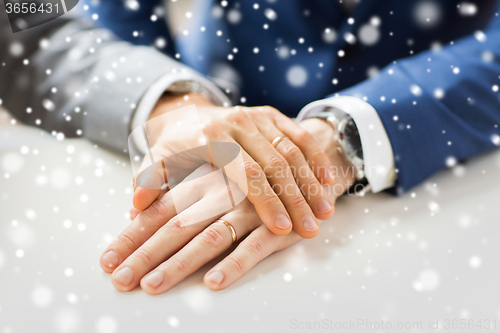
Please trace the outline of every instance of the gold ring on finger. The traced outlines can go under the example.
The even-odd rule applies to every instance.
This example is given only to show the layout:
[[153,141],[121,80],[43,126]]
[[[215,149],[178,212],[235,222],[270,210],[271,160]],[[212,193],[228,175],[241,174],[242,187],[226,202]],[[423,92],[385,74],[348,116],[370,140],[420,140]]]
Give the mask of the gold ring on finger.
[[236,241],[237,237],[236,232],[233,226],[228,222],[224,220],[220,219],[219,219],[214,222],[220,222],[224,224],[228,229],[231,233],[232,239],[232,243],[233,245]]
[[281,137],[283,136],[279,136],[275,138],[272,142],[273,147],[276,149],[276,148],[279,144],[280,143],[284,140],[288,139],[289,138],[285,136]]

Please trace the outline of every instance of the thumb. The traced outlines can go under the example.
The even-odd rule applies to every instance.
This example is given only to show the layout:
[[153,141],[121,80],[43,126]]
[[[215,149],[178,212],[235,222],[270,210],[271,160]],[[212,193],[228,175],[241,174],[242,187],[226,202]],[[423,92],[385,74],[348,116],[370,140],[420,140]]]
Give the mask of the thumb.
[[134,189],[133,204],[136,210],[142,211],[149,207],[155,200],[159,198],[162,192],[162,188],[166,182],[167,179],[163,161],[161,155],[154,159],[159,162],[153,164],[149,163],[149,157],[145,157],[143,164],[134,178]]

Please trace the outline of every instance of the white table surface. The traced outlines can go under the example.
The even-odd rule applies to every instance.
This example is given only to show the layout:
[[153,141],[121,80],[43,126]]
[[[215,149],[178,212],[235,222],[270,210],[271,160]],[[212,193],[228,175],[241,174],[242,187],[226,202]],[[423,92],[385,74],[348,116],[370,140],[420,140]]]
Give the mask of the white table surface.
[[[222,292],[212,292],[203,285],[202,278],[208,265],[165,294],[153,297],[138,289],[130,293],[120,293],[113,288],[109,276],[101,271],[98,260],[103,248],[130,222],[126,215],[131,205],[131,172],[126,158],[113,154],[82,139],[58,141],[33,129],[6,125],[0,128],[0,332],[198,332],[304,332],[308,331],[353,332],[433,332],[428,323],[439,320],[441,332],[467,332],[500,331],[499,235],[500,225],[500,152],[490,153],[435,176],[414,190],[398,198],[385,194],[369,195],[364,198],[345,198],[338,202],[335,217],[323,224],[321,234],[313,240],[305,240],[264,260],[233,286]],[[447,329],[447,320],[483,321],[483,329]],[[422,322],[422,330],[398,329],[395,325]],[[375,325],[392,325],[392,329],[367,329],[365,320]],[[496,320],[496,330],[484,328],[486,320]],[[305,329],[316,322],[316,329]]]

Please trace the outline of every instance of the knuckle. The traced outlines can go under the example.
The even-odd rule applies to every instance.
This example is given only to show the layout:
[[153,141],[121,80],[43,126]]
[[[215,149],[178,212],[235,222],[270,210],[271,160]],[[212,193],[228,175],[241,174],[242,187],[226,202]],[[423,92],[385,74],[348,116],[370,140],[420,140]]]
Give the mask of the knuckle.
[[226,117],[226,120],[237,125],[243,125],[247,123],[248,121],[248,117],[245,111],[241,108],[234,108],[232,112],[228,113]]
[[250,115],[254,115],[259,114],[261,110],[259,108],[253,107],[243,107],[239,106],[239,108],[245,112],[247,116]]
[[175,231],[183,233],[189,225],[190,224],[188,219],[183,216],[178,215],[174,217],[165,225],[166,227],[175,229]]
[[296,137],[299,142],[307,142],[312,140],[312,136],[307,130],[300,128],[297,132]]
[[135,249],[139,246],[138,245],[134,240],[132,236],[129,236],[126,232],[122,232],[122,233],[118,235],[115,241],[116,243],[123,244],[126,248],[131,249]]
[[317,161],[317,160],[326,159],[328,158],[326,154],[323,150],[316,150],[318,151],[314,151],[311,155],[311,159]]
[[153,263],[153,257],[151,253],[147,250],[143,248],[140,248],[135,251],[134,255],[139,261],[144,263],[147,265],[152,265]]
[[262,109],[261,109],[264,114],[268,115],[272,115],[278,113],[276,112],[280,112],[277,109],[271,106],[263,106]]
[[261,255],[260,254],[263,252],[264,248],[263,241],[257,238],[251,238],[246,241],[246,245],[249,251],[255,254]]
[[178,271],[178,272],[182,272],[186,270],[187,265],[185,261],[175,256],[174,256],[170,258],[170,263],[174,269]]
[[226,259],[229,266],[233,270],[238,274],[243,274],[244,272],[244,267],[242,261],[238,257],[232,256],[230,256],[226,258]]
[[293,197],[292,197],[290,201],[290,204],[295,207],[296,206],[302,206],[307,205],[307,204],[303,196],[301,195],[297,195]]
[[147,216],[154,219],[155,218],[163,216],[166,214],[166,207],[162,200],[155,200],[146,210],[145,212]]
[[287,160],[291,161],[295,161],[293,162],[300,160],[303,156],[301,151],[298,147],[293,144],[290,144],[285,147],[284,146],[283,154]]
[[244,161],[241,165],[241,170],[248,178],[253,179],[257,179],[261,177],[262,175],[262,171],[260,167],[256,162],[246,160],[248,161]]
[[221,232],[214,227],[208,227],[210,228],[206,228],[200,236],[203,242],[212,247],[217,247],[223,244],[225,238],[223,236]]
[[203,128],[203,132],[208,138],[213,140],[217,140],[223,137],[224,130],[223,130],[225,127],[220,120],[216,119],[211,119],[205,123]]
[[275,155],[271,157],[270,157],[268,161],[269,165],[274,168],[279,169],[281,170],[286,168],[289,166],[288,163],[284,157],[280,155]]
[[265,206],[269,205],[274,206],[279,200],[274,192],[271,193],[264,193],[264,194],[257,197],[256,202],[257,205],[261,205]]
[[320,193],[319,191],[321,188],[321,186],[318,181],[314,178],[310,178],[306,180],[302,187],[305,192],[310,192],[314,189],[315,190],[319,190],[316,192]]

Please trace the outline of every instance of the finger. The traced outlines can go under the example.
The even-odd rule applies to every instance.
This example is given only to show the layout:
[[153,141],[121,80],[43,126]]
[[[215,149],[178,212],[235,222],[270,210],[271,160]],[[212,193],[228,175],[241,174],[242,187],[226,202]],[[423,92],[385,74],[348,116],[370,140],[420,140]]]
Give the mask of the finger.
[[131,290],[137,286],[144,275],[145,275],[175,253],[192,239],[223,213],[219,210],[218,204],[225,193],[214,192],[216,193],[206,197],[192,205],[172,218],[164,225],[159,228],[157,232],[146,241],[133,253],[115,270],[111,276],[111,280],[116,289],[123,291],[127,291]]
[[[242,146],[256,161],[260,162],[269,182],[272,186],[273,191],[277,194],[279,198],[284,205],[293,222],[294,230],[303,237],[308,238],[315,237],[319,232],[319,225],[312,211],[296,183],[287,160],[278,152],[263,134],[249,136],[244,133],[236,132],[237,140]],[[260,117],[262,127],[270,127],[264,123],[266,120],[264,114]],[[277,132],[278,130],[274,127]]]
[[[313,211],[316,217],[323,220],[329,219],[333,215],[334,211],[333,204],[323,187],[315,176],[300,149],[290,140],[282,140],[277,144],[275,148],[287,161],[297,182],[300,189],[308,204]],[[254,117],[259,119],[253,119],[262,134],[271,142],[276,138],[285,136],[274,124],[266,115],[262,117]],[[299,231],[295,229],[301,235],[308,230]],[[293,226],[297,228],[302,228],[301,224],[297,226]]]
[[238,245],[238,247],[225,258],[206,273],[204,279],[205,284],[212,290],[221,290],[231,285],[241,277],[259,262],[271,254],[286,248],[298,242],[301,238],[298,234],[293,231],[289,234],[285,236],[279,236],[272,234],[265,226],[261,226],[256,229]]
[[129,213],[130,219],[133,221],[141,211],[138,210],[134,208],[132,208]]
[[274,252],[285,247],[289,246],[302,238],[293,232],[285,236],[278,236],[271,233],[264,225],[256,229],[246,238],[241,242],[235,250],[214,267],[205,274],[204,279],[205,284],[212,290],[220,290],[226,288],[237,280],[259,262]]
[[133,197],[133,204],[136,209],[140,211],[143,211],[149,207],[155,200],[159,198],[161,190],[151,189],[147,189],[138,187]]
[[175,195],[177,202],[181,201],[186,203],[187,206],[200,200],[200,196],[196,195],[197,191],[195,182],[190,182],[177,185],[171,192],[165,195],[159,200],[135,217],[130,225],[109,245],[100,258],[100,265],[105,272],[111,273],[129,256],[145,242],[161,227],[177,214],[177,210],[182,210],[183,207],[176,206],[173,199]]
[[209,161],[219,167],[232,181],[236,183],[249,200],[254,206],[259,216],[272,232],[279,235],[287,235],[292,229],[292,224],[290,216],[282,202],[271,187],[263,170],[253,157],[235,140],[234,130],[238,129],[246,133],[246,136],[260,136],[262,141],[266,141],[259,132],[255,125],[250,121],[241,107],[237,107],[228,111],[227,120],[230,124],[236,124],[236,126],[229,126],[230,131],[222,135],[220,127],[211,126],[207,128],[207,136],[211,138],[216,138],[218,142],[223,142],[235,144],[240,148],[240,154],[230,162],[223,163],[225,159],[220,156],[209,157],[203,157],[205,161]]
[[100,261],[100,265],[105,272],[111,273],[130,255],[155,233],[159,228],[176,215],[175,207],[171,195],[167,194],[148,209],[137,216],[127,228],[114,239],[101,256]]
[[[152,155],[147,154],[144,158],[143,162],[137,173],[134,177],[134,189],[133,204],[136,209],[142,211],[148,207],[162,195],[162,186],[167,183],[167,172],[163,160],[164,156],[156,152],[151,152]],[[154,161],[151,163],[151,155]]]
[[[334,212],[334,207],[330,198],[312,171],[300,149],[290,140],[284,140],[278,144],[276,148],[279,153],[284,156],[294,172],[296,180],[309,206],[313,211],[315,216],[319,219],[324,220],[331,218]],[[296,230],[302,237],[304,233]],[[303,228],[300,224],[299,228]]]
[[292,120],[278,111],[275,110],[268,113],[276,126],[278,128],[296,144],[303,153],[315,175],[322,184],[329,185],[333,184],[335,181],[335,175],[332,169],[331,163],[327,155],[320,147],[312,135],[307,131],[299,126]]
[[292,229],[292,221],[288,212],[285,206],[270,185],[265,173],[259,164],[243,149],[241,149],[242,157],[236,163],[232,163],[225,167],[224,171],[230,179],[236,183],[243,192],[245,192],[248,199],[254,206],[259,216],[263,222],[272,232],[278,235],[287,235]]
[[[212,224],[204,230],[178,252],[160,265],[141,280],[141,287],[149,294],[160,294],[168,290],[180,282],[211,260],[222,254],[225,251],[233,244],[232,237],[232,233],[224,223],[218,222]],[[250,202],[247,200],[240,204],[236,209],[221,217],[225,221],[229,222],[233,227],[236,233],[237,240],[243,237],[260,225],[261,221]],[[241,209],[241,205],[248,205],[249,209]]]

